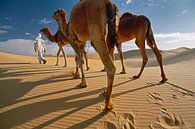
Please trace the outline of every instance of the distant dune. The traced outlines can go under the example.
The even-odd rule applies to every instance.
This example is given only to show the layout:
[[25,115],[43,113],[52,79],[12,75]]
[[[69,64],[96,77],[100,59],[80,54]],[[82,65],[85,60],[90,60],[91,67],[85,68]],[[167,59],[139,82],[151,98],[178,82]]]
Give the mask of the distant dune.
[[[170,50],[162,51],[162,50],[160,51],[163,57],[163,64],[166,65],[173,64],[181,62],[190,60],[195,59],[195,49],[192,49],[183,47],[181,48]],[[141,67],[142,59],[141,55],[139,51],[140,50],[132,50],[134,51],[130,51],[124,52],[125,62],[127,66],[132,67]],[[158,66],[158,64],[156,60],[156,58],[152,50],[151,49],[147,49],[147,53],[149,60],[147,66],[147,67],[151,67]],[[114,54],[116,55],[116,58],[114,59],[119,60],[120,58],[118,56],[118,54]]]
[[[179,48],[171,50],[160,50],[161,55],[162,53],[163,59],[163,64],[166,65],[173,64],[189,60],[194,59],[195,59],[195,49],[185,48],[187,47],[183,47]],[[123,52],[124,60],[125,58],[125,63],[127,67],[141,67],[142,62],[142,58],[139,50],[130,50],[132,51],[127,51]],[[146,50],[147,54],[149,60],[147,64],[147,67],[151,67],[158,66],[158,64],[156,60],[156,57],[151,49],[148,49]],[[96,54],[91,54],[87,56],[91,59],[99,60],[99,55],[95,53]],[[120,59],[118,53],[116,53],[115,56],[115,60],[118,62],[120,62]]]
[[104,113],[103,110],[105,102],[105,98],[102,94],[106,87],[106,72],[100,72],[103,66],[97,54],[89,55],[89,62],[90,70],[85,72],[88,87],[81,89],[78,86],[80,79],[73,79],[75,68],[75,64],[74,57],[68,57],[68,67],[63,67],[63,57],[60,57],[60,66],[55,66],[56,58],[52,56],[46,57],[48,62],[44,65],[38,64],[37,56],[23,56],[5,53],[0,53],[0,129],[19,128],[50,128],[87,129],[166,129],[195,129],[195,85],[195,49],[181,48],[168,51],[161,51],[163,57],[163,61],[165,72],[169,80],[163,84],[159,84],[160,78],[160,69],[151,50],[147,50],[149,57],[148,67],[146,67],[140,79],[132,79],[132,76],[138,74],[142,60],[138,50],[124,52],[126,68],[127,74],[118,74],[121,69],[120,60],[115,61],[117,70],[116,72],[112,96],[114,108],[111,112]]

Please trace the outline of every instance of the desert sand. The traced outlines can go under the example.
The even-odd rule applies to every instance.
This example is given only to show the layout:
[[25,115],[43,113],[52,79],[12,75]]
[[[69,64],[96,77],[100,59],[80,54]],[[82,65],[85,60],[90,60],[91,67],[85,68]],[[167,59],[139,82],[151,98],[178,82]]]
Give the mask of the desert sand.
[[44,65],[38,64],[37,60],[35,56],[24,56],[5,53],[0,53],[0,129],[17,128],[24,128],[28,129],[33,128],[56,128],[81,129],[85,128],[92,129],[175,129],[195,129],[195,49],[181,48],[177,49],[168,51],[162,51],[165,72],[169,80],[163,84],[158,84],[161,79],[160,74],[160,69],[151,50],[147,50],[149,57],[149,62],[140,79],[132,80],[132,76],[138,74],[142,60],[137,50],[125,52],[125,63],[127,74],[122,75],[118,74],[121,69],[120,61],[116,59],[115,63],[117,68],[112,96],[114,105],[114,109],[108,113],[103,112],[105,98],[101,94],[106,87],[106,73],[99,71],[104,67],[96,54],[89,55],[89,59],[90,71],[85,71],[88,87],[81,89],[77,87],[81,79],[73,79],[73,75],[75,68],[74,57],[68,57],[68,67],[62,67],[64,63],[63,58],[60,59],[60,66],[54,66],[57,57],[47,57],[48,63]]

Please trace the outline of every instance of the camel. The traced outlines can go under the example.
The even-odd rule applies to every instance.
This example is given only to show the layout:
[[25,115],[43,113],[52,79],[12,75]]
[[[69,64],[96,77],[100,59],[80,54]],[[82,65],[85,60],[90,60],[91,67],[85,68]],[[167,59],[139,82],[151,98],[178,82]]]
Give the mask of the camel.
[[[150,21],[146,16],[140,15],[139,16],[131,14],[132,13],[126,12],[120,18],[118,29],[118,35],[119,35],[117,47],[118,53],[121,60],[122,67],[122,71],[121,74],[125,74],[126,73],[124,65],[122,49],[122,43],[131,40],[135,38],[135,42],[139,49],[143,59],[142,66],[138,75],[137,75],[132,78],[139,78],[141,75],[145,67],[148,60],[145,47],[145,41],[147,41],[147,44],[153,51],[160,66],[162,80],[160,81],[163,83],[167,81],[169,79],[167,79],[163,69],[162,60],[162,56],[158,49],[158,48],[155,42],[154,36],[152,30]],[[110,53],[114,54],[113,53],[114,49],[115,48],[110,49]],[[107,40],[108,46],[110,45],[109,41],[109,37]],[[113,54],[112,57],[114,60]]]
[[68,39],[64,37],[62,33],[60,32],[62,31],[57,30],[56,34],[54,35],[52,35],[49,27],[46,27],[40,30],[40,32],[41,32],[52,42],[56,42],[58,45],[59,49],[57,53],[57,60],[55,65],[57,66],[59,61],[59,55],[61,51],[62,51],[64,58],[65,63],[64,67],[68,66],[67,65],[66,54],[63,48],[65,46],[63,45],[69,44]]
[[[55,65],[57,66],[59,61],[59,55],[61,51],[62,51],[64,58],[65,63],[64,67],[68,66],[67,65],[67,61],[65,52],[63,48],[65,45],[69,44],[69,40],[64,36],[62,32],[58,29],[55,35],[52,35],[52,34],[49,27],[46,27],[40,30],[40,32],[41,32],[52,42],[56,42],[58,45],[59,49],[57,53],[57,60]],[[83,49],[82,52],[84,56],[86,63],[86,70],[89,70],[87,55],[87,51],[86,53],[85,49]]]
[[81,49],[85,44],[86,40],[91,40],[97,51],[99,55],[101,60],[106,68],[107,74],[107,86],[105,106],[105,111],[111,110],[113,107],[111,98],[114,79],[116,68],[110,55],[109,52],[106,41],[106,38],[109,33],[110,37],[110,43],[111,43],[113,47],[117,42],[117,31],[118,21],[117,23],[118,13],[117,9],[114,5],[111,0],[83,0],[79,2],[73,7],[73,8],[70,15],[70,19],[68,23],[67,22],[66,17],[66,13],[64,9],[59,9],[53,14],[53,18],[57,21],[60,28],[65,37],[69,37],[70,43],[74,50],[77,56],[77,62],[79,65],[81,71],[82,77],[80,87],[86,87],[87,85],[85,77],[83,70],[83,62],[81,54]]

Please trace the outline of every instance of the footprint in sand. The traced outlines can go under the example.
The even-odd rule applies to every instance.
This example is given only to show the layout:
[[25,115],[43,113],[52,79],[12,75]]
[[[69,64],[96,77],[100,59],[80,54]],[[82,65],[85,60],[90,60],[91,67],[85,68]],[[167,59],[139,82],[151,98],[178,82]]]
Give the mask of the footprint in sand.
[[151,128],[149,129],[188,129],[187,125],[186,125],[182,119],[182,118],[178,113],[174,113],[168,112],[166,108],[161,108],[162,115],[158,117],[157,118],[157,122],[151,123],[149,127]]
[[95,128],[98,129],[117,129],[116,125],[113,123],[109,121],[105,121],[101,123],[99,127]]
[[101,124],[95,129],[135,129],[134,122],[134,116],[130,113],[124,113],[121,115],[116,114],[116,112],[111,112],[109,113],[104,117],[108,120],[101,122]]
[[122,129],[135,129],[134,122],[134,116],[130,113],[125,113],[121,115],[119,120],[119,124],[120,122],[121,124]]
[[186,91],[181,89],[172,89],[176,92],[175,93],[171,95],[172,100],[173,99],[177,99],[185,97],[193,97],[194,95],[194,93],[190,91]]
[[151,92],[153,93],[148,93],[149,98],[148,101],[148,102],[152,104],[163,105],[164,103],[163,98],[162,100],[159,93]]

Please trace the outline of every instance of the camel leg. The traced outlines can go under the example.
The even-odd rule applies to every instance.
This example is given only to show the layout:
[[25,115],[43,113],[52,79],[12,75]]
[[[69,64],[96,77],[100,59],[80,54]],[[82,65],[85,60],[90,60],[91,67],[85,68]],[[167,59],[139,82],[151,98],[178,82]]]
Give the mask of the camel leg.
[[[78,46],[78,44],[82,43],[78,41],[75,41],[71,43],[71,45],[73,48],[76,54],[76,64],[80,66],[79,67],[81,71],[82,79],[80,85],[81,88],[83,88],[87,87],[86,79],[85,78],[84,71],[83,67],[84,61],[81,54],[82,54],[82,50],[83,48],[80,49]],[[83,46],[84,48],[84,45]]]
[[88,71],[90,69],[88,64],[88,60],[87,53],[84,48],[83,46],[83,50],[81,51],[83,51],[83,55],[85,59],[86,63],[86,71]]
[[124,59],[123,56],[122,48],[121,43],[118,43],[117,48],[119,56],[121,61],[122,67],[122,72],[121,70],[120,74],[126,74],[126,72],[123,59]]
[[63,54],[65,63],[64,67],[67,67],[67,59],[66,54],[63,48],[63,47],[62,45],[61,50]]
[[114,63],[115,58],[114,53],[114,48],[111,48],[109,51],[109,53]]
[[[115,59],[114,54],[114,48],[110,48],[109,51],[109,53],[113,61],[114,61],[114,57]],[[102,72],[106,71],[106,69],[105,67],[101,70]]]
[[167,79],[165,74],[164,71],[162,63],[162,56],[158,49],[158,48],[155,43],[153,46],[152,42],[151,44],[147,38],[147,43],[148,45],[153,51],[159,64],[161,72],[161,76],[162,78],[161,83],[163,83],[167,81],[169,79]]
[[[112,94],[112,90],[114,78],[116,70],[116,67],[115,67],[112,59],[107,49],[106,43],[104,39],[105,38],[100,38],[100,40],[97,40],[97,38],[94,38],[93,42],[96,48],[101,60],[105,67],[107,72],[107,87],[106,96],[105,107],[105,111],[107,110],[111,110],[113,107],[111,99]],[[97,32],[96,34],[98,34]]]
[[57,54],[57,60],[55,65],[58,66],[59,59],[59,55],[61,50],[59,46],[59,48]]
[[79,71],[78,56],[75,55],[76,70],[74,75],[74,79],[79,79],[80,78]]
[[[148,58],[146,52],[144,41],[140,42],[135,41],[137,42],[136,43],[140,50],[141,56],[142,54],[142,59],[143,59],[141,68],[139,74],[137,76],[133,76],[133,78],[139,78],[141,75],[148,61]],[[141,46],[140,44],[141,42]]]
[[107,89],[106,93],[107,91],[106,101],[105,110],[111,110],[113,107],[111,99],[112,95],[112,90],[114,78],[116,70],[116,67],[115,67],[112,59],[110,55],[107,53],[106,48],[106,46],[104,49],[99,51],[99,54],[102,61],[106,69],[107,73],[107,78],[108,84]]
[[[114,63],[115,60],[114,49],[115,48],[110,48],[109,53]],[[104,67],[104,69],[105,69],[105,68]]]

